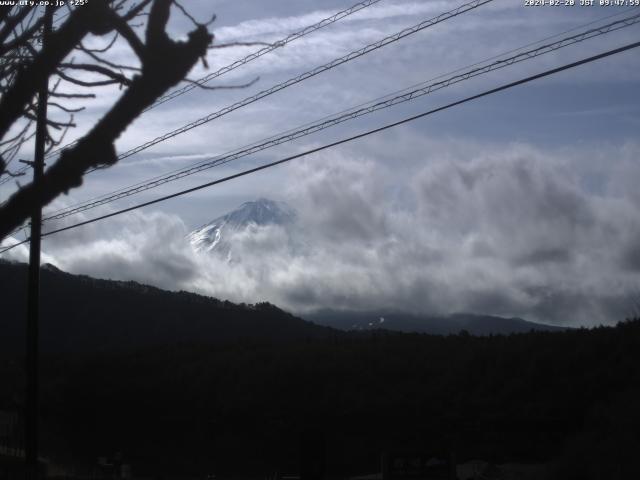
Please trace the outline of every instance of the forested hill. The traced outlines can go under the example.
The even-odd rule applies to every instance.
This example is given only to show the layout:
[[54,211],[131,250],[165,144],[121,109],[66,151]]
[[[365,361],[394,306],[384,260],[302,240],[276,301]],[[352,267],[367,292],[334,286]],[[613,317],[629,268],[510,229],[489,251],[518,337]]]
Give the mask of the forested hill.
[[[253,305],[236,304],[186,292],[170,292],[132,282],[109,281],[65,273],[47,264],[41,271],[41,345],[44,352],[82,352],[185,343],[213,343],[234,340],[268,340],[281,341],[332,336],[331,328],[317,326],[296,317],[268,303],[260,303]],[[2,314],[0,318],[0,348],[6,352],[22,352],[24,347],[27,271],[26,264],[12,263],[0,260],[0,290],[2,297]]]
[[[477,337],[467,333],[445,336],[394,333],[377,330],[352,335],[306,323],[272,306],[238,306],[191,294],[166,292],[132,283],[102,281],[70,275],[48,268],[43,270],[43,340],[50,349],[53,342],[67,353],[43,354],[41,366],[42,451],[59,463],[91,468],[96,458],[122,452],[138,477],[204,478],[209,474],[252,474],[259,479],[275,472],[297,472],[306,432],[311,432],[326,448],[326,469],[333,478],[378,471],[382,451],[454,453],[460,462],[479,458],[498,463],[541,463],[552,467],[554,480],[581,479],[639,478],[640,414],[637,405],[640,394],[640,320],[609,327]],[[25,377],[20,362],[22,342],[12,346],[22,322],[26,266],[0,264],[3,309],[0,360],[0,410],[22,410]],[[8,346],[19,354],[7,354]]]
[[[346,312],[323,311],[302,319],[265,302],[251,305],[237,304],[187,292],[172,292],[130,281],[101,280],[82,275],[69,274],[47,264],[41,270],[41,348],[46,353],[105,351],[187,343],[215,344],[231,341],[282,341],[339,336],[357,337],[373,329],[447,335],[464,330],[478,335],[519,333],[537,329],[562,329],[521,320],[479,315],[455,315],[440,318],[391,313],[385,314],[386,322],[378,323],[382,314],[370,312]],[[2,315],[0,319],[0,348],[7,352],[20,353],[24,347],[26,305],[27,265],[0,260],[0,290],[2,297]],[[376,323],[372,328],[371,319]]]
[[[236,342],[223,345],[184,345],[142,349],[128,352],[44,356],[42,364],[43,451],[61,463],[94,462],[97,457],[122,451],[139,477],[204,478],[213,471],[224,479],[231,475],[254,474],[244,478],[264,478],[270,472],[298,472],[303,434],[310,431],[325,445],[329,479],[378,471],[381,451],[455,453],[459,463],[479,458],[496,463],[544,463],[557,472],[543,480],[640,478],[637,454],[640,449],[640,412],[637,407],[640,390],[640,321],[612,327],[555,332],[534,332],[508,336],[476,337],[465,334],[446,336],[369,332],[361,336],[345,336],[278,343]],[[0,354],[0,405],[22,396],[19,362],[3,361]]]

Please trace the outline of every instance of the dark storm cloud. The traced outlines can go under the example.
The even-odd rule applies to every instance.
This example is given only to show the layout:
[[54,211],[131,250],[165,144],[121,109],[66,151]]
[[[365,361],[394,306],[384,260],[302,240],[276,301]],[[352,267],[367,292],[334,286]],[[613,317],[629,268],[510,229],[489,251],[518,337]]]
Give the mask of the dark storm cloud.
[[472,256],[489,258],[493,256],[507,262],[514,268],[529,265],[534,267],[548,263],[555,265],[566,264],[571,261],[574,250],[579,249],[584,236],[590,238],[596,222],[590,200],[582,194],[561,169],[555,169],[535,158],[513,158],[506,160],[497,158],[463,163],[445,163],[426,170],[417,186],[421,195],[421,218],[440,231],[445,230],[465,236],[469,240]]
[[632,272],[640,273],[640,241],[637,236],[633,244],[627,246],[622,250],[620,258],[620,264],[623,269],[626,269]]

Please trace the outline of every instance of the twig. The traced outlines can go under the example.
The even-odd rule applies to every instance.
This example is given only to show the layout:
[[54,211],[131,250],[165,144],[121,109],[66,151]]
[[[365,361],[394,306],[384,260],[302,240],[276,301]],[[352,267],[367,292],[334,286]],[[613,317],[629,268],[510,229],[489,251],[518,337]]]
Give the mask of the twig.
[[198,82],[198,81],[186,78],[182,81],[189,83],[196,85],[196,86],[205,90],[212,90],[235,89],[240,89],[247,88],[253,85],[259,81],[260,77],[258,76],[246,84],[234,85],[209,86]]

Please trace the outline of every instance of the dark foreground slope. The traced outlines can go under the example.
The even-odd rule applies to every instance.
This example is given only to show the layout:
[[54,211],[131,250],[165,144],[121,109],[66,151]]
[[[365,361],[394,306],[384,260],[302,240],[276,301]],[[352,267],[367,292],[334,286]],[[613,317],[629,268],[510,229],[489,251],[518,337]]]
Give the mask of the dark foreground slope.
[[[42,413],[43,449],[61,463],[92,465],[97,457],[122,452],[138,475],[168,478],[204,478],[207,473],[252,475],[259,479],[275,472],[297,472],[304,436],[316,439],[312,452],[326,451],[328,474],[338,478],[354,473],[375,472],[379,467],[380,453],[389,450],[438,454],[455,451],[458,460],[481,459],[498,463],[550,463],[557,479],[639,478],[640,418],[637,403],[640,393],[640,321],[609,328],[487,337],[410,335],[375,332],[358,338],[345,336],[280,343],[240,342],[214,346],[180,345],[104,354],[48,356],[43,361]],[[0,360],[0,403],[13,398],[20,404],[21,386],[18,363]]]
[[[640,321],[622,323],[618,327],[485,337],[466,334],[443,336],[375,331],[352,335],[310,325],[271,306],[237,306],[190,294],[165,292],[136,284],[93,280],[48,269],[43,272],[43,308],[48,316],[43,319],[46,352],[42,359],[41,424],[43,453],[59,464],[76,466],[76,472],[90,473],[98,457],[112,458],[120,451],[137,476],[149,478],[206,478],[206,474],[247,474],[260,479],[277,472],[298,472],[301,451],[326,452],[327,473],[334,478],[379,470],[381,452],[395,450],[436,454],[455,452],[458,460],[481,459],[496,462],[551,463],[555,480],[640,478],[640,415],[637,405],[640,392]],[[19,411],[24,404],[24,381],[20,353],[22,342],[15,343],[23,299],[25,266],[3,264],[0,269],[2,300],[0,367],[0,410]]]
[[[44,352],[84,352],[183,343],[215,343],[228,341],[257,339],[279,341],[330,336],[331,329],[314,325],[293,316],[268,303],[252,305],[239,305],[186,292],[170,292],[132,282],[120,282],[94,279],[86,276],[72,275],[46,265],[41,271],[41,345]],[[0,320],[0,350],[17,352],[23,351],[24,322],[26,305],[26,265],[0,261],[0,290],[2,309]]]

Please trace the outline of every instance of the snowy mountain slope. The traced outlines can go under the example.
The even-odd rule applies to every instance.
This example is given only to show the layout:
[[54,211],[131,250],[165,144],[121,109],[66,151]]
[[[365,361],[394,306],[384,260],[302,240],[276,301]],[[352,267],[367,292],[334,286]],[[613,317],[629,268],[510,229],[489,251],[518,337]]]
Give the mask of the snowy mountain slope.
[[295,212],[285,203],[262,198],[257,200],[244,203],[235,210],[215,219],[190,233],[188,239],[196,251],[203,252],[213,252],[228,255],[231,247],[229,240],[233,234],[253,226],[281,225],[285,226],[292,223],[296,217]]

